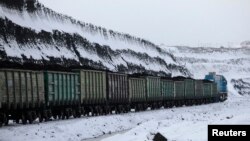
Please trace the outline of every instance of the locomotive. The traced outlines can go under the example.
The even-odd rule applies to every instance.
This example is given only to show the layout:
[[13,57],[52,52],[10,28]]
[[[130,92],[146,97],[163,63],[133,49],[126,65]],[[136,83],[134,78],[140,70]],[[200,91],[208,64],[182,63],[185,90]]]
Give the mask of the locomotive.
[[214,73],[210,73],[202,80],[196,80],[191,78],[179,77],[163,77],[143,75],[132,75],[96,70],[72,70],[72,72],[46,71],[39,71],[12,69],[0,69],[0,126],[7,125],[10,119],[18,123],[22,121],[23,124],[32,123],[37,119],[41,122],[53,119],[67,119],[72,116],[75,118],[83,116],[94,116],[111,114],[112,112],[119,113],[125,113],[135,109],[135,111],[142,111],[149,108],[154,109],[186,105],[196,105],[215,102],[225,101],[227,98],[227,83],[225,78],[221,75],[217,75]]

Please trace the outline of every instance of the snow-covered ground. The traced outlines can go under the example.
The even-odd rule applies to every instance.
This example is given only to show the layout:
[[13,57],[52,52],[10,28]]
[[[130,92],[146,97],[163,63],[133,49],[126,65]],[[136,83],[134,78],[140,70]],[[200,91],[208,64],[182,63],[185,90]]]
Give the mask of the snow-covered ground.
[[[63,121],[54,121],[43,123],[38,123],[30,125],[18,125],[13,123],[8,126],[0,128],[0,141],[22,141],[26,140],[57,141],[74,141],[89,140],[96,137],[95,141],[101,140],[106,141],[133,141],[152,140],[155,133],[159,132],[170,140],[187,141],[191,140],[194,141],[200,141],[207,140],[207,124],[250,124],[250,97],[248,96],[240,97],[242,96],[235,96],[231,94],[228,100],[222,103],[218,103],[198,106],[182,107],[135,113],[130,113],[126,114],[92,117],[83,117],[79,119],[71,119]],[[120,132],[118,134],[114,132]]]

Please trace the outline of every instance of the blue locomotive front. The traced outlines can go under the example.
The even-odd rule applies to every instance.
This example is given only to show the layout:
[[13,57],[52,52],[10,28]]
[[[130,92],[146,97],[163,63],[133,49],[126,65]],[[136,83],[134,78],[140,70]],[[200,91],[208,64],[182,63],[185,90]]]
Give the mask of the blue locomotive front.
[[217,84],[217,88],[218,98],[220,101],[225,101],[227,99],[228,95],[227,85],[227,81],[223,75],[218,75],[214,72],[210,72],[209,74],[205,76],[205,79],[208,80],[215,82]]

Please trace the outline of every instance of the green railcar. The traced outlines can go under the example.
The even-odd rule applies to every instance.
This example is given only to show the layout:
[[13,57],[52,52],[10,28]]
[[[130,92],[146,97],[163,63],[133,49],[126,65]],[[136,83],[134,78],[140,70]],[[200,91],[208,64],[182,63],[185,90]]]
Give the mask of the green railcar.
[[177,80],[179,81],[174,81],[174,86],[175,98],[176,100],[180,100],[184,99],[184,93],[185,95],[184,86],[185,86],[184,81],[181,81]]
[[146,81],[146,93],[147,101],[150,102],[158,101],[162,100],[161,90],[160,77],[147,76],[145,77]]
[[146,80],[143,78],[129,78],[129,98],[131,103],[136,103],[145,102],[146,100]]
[[4,108],[7,110],[23,109],[28,108],[38,108],[43,106],[45,102],[44,89],[43,76],[43,72],[39,71],[24,70],[10,69],[1,69],[0,72],[0,107]]
[[190,78],[188,78],[184,80],[185,86],[185,99],[191,99],[195,98],[195,80]]
[[217,84],[213,82],[212,85],[212,97],[217,97],[218,94],[217,89]]
[[81,96],[80,93],[80,86],[79,73],[58,72],[50,71],[45,71],[44,74],[45,80],[44,78],[45,90],[45,95],[47,103],[47,106],[60,106],[75,105],[79,105],[80,103]]
[[161,79],[161,91],[163,99],[164,100],[174,100],[174,84],[173,80],[167,79]]
[[204,91],[203,89],[204,93],[204,97],[207,98],[211,98],[212,96],[212,82],[205,80],[203,82],[203,87]]
[[203,84],[203,80],[195,80],[195,98],[199,99],[204,97]]
[[102,71],[90,70],[79,70],[80,75],[81,91],[81,103],[84,104],[105,104],[107,99],[106,76],[106,72]]
[[183,81],[187,78],[180,76],[176,76],[178,77],[173,77],[172,79],[174,82],[174,94],[175,100],[184,100],[185,96],[185,81]]

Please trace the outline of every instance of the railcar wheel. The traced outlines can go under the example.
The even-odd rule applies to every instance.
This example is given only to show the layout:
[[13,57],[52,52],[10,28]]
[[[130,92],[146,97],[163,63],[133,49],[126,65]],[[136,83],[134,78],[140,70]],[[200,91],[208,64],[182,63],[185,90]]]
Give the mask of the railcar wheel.
[[105,115],[106,115],[110,114],[110,110],[108,106],[105,106]]
[[126,105],[125,105],[123,109],[124,111],[124,113],[128,113],[128,109]]
[[64,120],[65,120],[65,114],[64,112],[61,116],[61,119]]
[[37,116],[36,112],[32,112],[32,118],[34,122],[37,118]]
[[144,104],[144,110],[145,112],[148,108],[148,104]]
[[8,116],[6,113],[4,116],[4,124],[7,125],[8,125],[9,121]]
[[168,102],[168,108],[172,108],[173,106],[173,102]]
[[195,105],[199,105],[199,100],[196,100],[195,103]]
[[163,104],[160,102],[159,101],[158,106],[159,109],[162,108]]
[[82,111],[79,107],[75,112],[76,116],[76,118],[80,118],[81,116],[81,112],[82,114],[81,110]]
[[125,105],[123,105],[122,108],[122,113],[126,113],[125,110],[126,112],[125,108]]
[[123,109],[123,107],[124,106],[120,105],[118,107],[118,114],[122,113]]
[[182,100],[182,105],[180,106],[184,106],[185,104],[185,102],[186,101]]
[[129,104],[127,107],[127,111],[130,112],[131,110],[131,108]]
[[[114,114],[118,114],[118,108],[116,106],[114,109]],[[112,111],[113,113],[113,110]]]
[[143,109],[143,105],[139,104],[139,107],[140,111],[143,111],[144,107]]
[[130,112],[130,106],[128,105],[127,104],[125,108],[126,112],[126,113]]
[[82,108],[79,110],[79,114],[78,117],[80,118],[82,114],[84,117],[85,111],[85,110],[86,109]]
[[33,121],[32,113],[29,113],[27,118],[29,122],[30,125],[31,123],[32,125]]
[[69,119],[70,115],[69,111],[67,111],[65,112],[66,118],[67,119]]
[[15,115],[15,121],[18,125],[20,121],[20,117],[19,114],[17,115]]
[[163,104],[164,109],[165,109],[169,107],[169,103],[167,102]]
[[139,110],[139,108],[137,104],[135,107],[135,112],[138,112]]
[[174,106],[174,102],[170,102],[169,104],[169,108],[172,108]]
[[76,112],[73,108],[72,113],[73,117],[76,118],[77,116]]
[[3,115],[4,114],[0,113],[0,127],[3,126]]
[[52,116],[52,111],[49,110],[47,116],[48,114],[48,121]]
[[153,104],[150,104],[150,110],[154,110],[155,109]]
[[76,115],[77,118],[80,118],[81,117],[81,113],[79,112],[77,112]]
[[41,113],[39,111],[38,116],[38,117],[40,124],[43,120]]
[[44,111],[44,116],[45,122],[49,121],[49,112],[48,111]]
[[157,104],[155,103],[153,103],[153,109],[156,110],[157,108]]
[[55,121],[58,117],[57,114],[54,113],[53,115],[53,119],[55,119]]
[[6,127],[9,123],[9,120],[10,119],[6,118],[4,123]]
[[99,114],[100,111],[99,106],[96,106],[94,110],[94,116],[98,116],[100,113]]
[[63,111],[60,111],[59,115],[59,119],[64,119],[64,115]]
[[99,109],[99,115],[104,115],[104,112],[102,111],[104,111],[102,107],[99,107],[100,111]]
[[[95,116],[94,115],[94,110],[91,106],[90,108],[90,113],[89,111],[88,116]],[[90,114],[91,112],[91,115]]]
[[183,103],[182,101],[179,101],[179,107],[182,107]]
[[22,119],[22,124],[27,124],[27,120],[25,114],[22,114],[21,121]]
[[109,113],[108,109],[106,108],[108,107],[104,107],[104,115],[108,115]]

